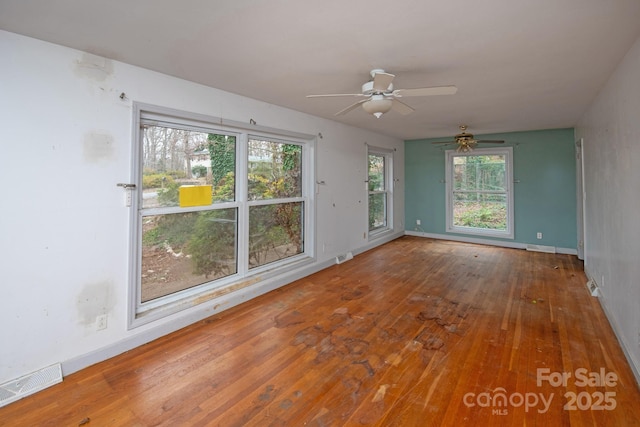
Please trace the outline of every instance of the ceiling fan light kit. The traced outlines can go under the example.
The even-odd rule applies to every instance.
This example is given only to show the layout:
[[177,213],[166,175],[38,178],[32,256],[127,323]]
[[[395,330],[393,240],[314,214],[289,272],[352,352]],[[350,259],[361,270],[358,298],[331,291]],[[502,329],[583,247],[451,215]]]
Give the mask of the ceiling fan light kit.
[[475,143],[468,141],[460,141],[456,150],[458,152],[468,152],[472,151],[475,146]]
[[392,100],[384,97],[384,95],[373,95],[371,98],[363,103],[362,104],[363,109],[368,113],[373,115],[377,118],[379,118],[385,113],[391,110],[393,104]]
[[337,116],[345,114],[361,105],[364,111],[378,118],[392,109],[404,115],[412,113],[414,109],[408,105],[398,100],[397,98],[415,96],[452,95],[457,92],[456,86],[445,86],[427,87],[411,89],[395,89],[392,82],[396,75],[387,73],[381,69],[373,69],[370,73],[372,80],[362,84],[362,93],[340,94],[307,95],[308,98],[321,97],[367,97],[367,99],[359,101],[339,111],[335,115]]

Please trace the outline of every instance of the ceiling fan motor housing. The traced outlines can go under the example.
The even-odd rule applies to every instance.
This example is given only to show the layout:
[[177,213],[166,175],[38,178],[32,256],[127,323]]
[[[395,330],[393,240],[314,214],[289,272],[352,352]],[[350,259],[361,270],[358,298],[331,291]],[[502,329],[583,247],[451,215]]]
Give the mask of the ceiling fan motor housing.
[[368,81],[362,85],[362,91],[363,95],[368,96],[370,96],[376,94],[381,94],[390,96],[392,94],[393,90],[393,83],[390,83],[388,87],[384,92],[376,91],[374,88],[374,82],[372,81]]
[[458,140],[473,140],[473,134],[467,133],[468,132],[465,132],[455,135],[455,139]]

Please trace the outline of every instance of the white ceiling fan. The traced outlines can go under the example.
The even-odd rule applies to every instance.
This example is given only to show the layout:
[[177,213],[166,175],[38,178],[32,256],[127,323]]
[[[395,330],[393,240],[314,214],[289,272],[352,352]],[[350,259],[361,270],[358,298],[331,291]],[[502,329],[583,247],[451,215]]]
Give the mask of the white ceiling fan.
[[370,72],[372,80],[367,82],[362,85],[362,93],[307,95],[307,98],[326,97],[364,97],[365,99],[359,101],[335,113],[336,116],[345,114],[361,105],[366,112],[379,118],[385,113],[392,109],[402,114],[409,114],[413,112],[413,108],[397,99],[402,97],[444,95],[454,95],[457,91],[457,86],[440,86],[409,89],[394,89],[392,81],[396,75],[390,74],[381,69],[375,69]]
[[457,151],[460,152],[468,152],[474,149],[477,144],[482,143],[502,144],[505,141],[501,140],[478,140],[474,139],[474,135],[467,132],[466,133],[467,127],[466,125],[460,125],[459,127],[462,132],[454,136],[454,141],[449,141],[433,142],[433,144],[458,144]]

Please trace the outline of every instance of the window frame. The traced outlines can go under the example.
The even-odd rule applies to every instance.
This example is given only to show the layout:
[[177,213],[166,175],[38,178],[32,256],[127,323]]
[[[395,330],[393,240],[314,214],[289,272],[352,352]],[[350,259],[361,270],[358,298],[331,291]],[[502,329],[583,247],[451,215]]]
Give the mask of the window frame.
[[[316,137],[312,135],[255,125],[249,125],[235,121],[147,104],[134,102],[133,106],[132,139],[132,183],[136,184],[130,207],[130,248],[128,328],[132,329],[237,290],[240,283],[244,283],[244,287],[285,273],[295,268],[315,262],[315,165]],[[142,220],[145,216],[236,208],[236,255],[237,269],[236,273],[144,302],[141,301],[142,235]],[[142,208],[143,127],[145,123],[203,132],[236,136],[235,201],[215,202],[208,206]],[[302,253],[255,267],[249,268],[248,234],[249,230],[249,210],[251,206],[293,201],[302,203],[303,214],[302,237],[304,243]],[[263,200],[248,200],[248,140],[253,137],[301,146],[302,192],[301,197]]]
[[[395,184],[393,172],[394,156],[394,150],[390,149],[372,146],[367,145],[366,166],[366,182],[365,180],[367,195],[367,232],[370,240],[376,239],[382,235],[392,232],[394,228],[393,207],[394,184]],[[371,194],[385,194],[385,225],[372,229],[369,228],[369,217],[371,207],[369,201]],[[384,158],[384,190],[369,190],[369,157],[372,155],[379,156]]]
[[[514,239],[514,219],[513,164],[513,147],[497,147],[493,148],[481,148],[466,152],[459,152],[455,150],[445,150],[445,157],[446,209],[446,232],[451,233],[468,234],[483,237],[488,237],[508,239]],[[491,155],[501,155],[505,157],[505,191],[504,191],[507,207],[507,213],[506,230],[498,230],[458,226],[454,225],[454,184],[454,170],[453,163],[455,157],[490,156]]]
[[[260,199],[250,199],[248,193],[248,185],[244,186],[246,206],[247,206],[246,213],[245,226],[248,233],[250,225],[249,223],[251,207],[280,205],[286,203],[298,203],[302,202],[303,206],[303,223],[302,225],[303,249],[302,253],[287,258],[257,266],[251,267],[249,259],[250,253],[246,251],[246,263],[243,263],[243,268],[246,267],[248,272],[252,274],[256,272],[268,271],[271,265],[284,262],[290,258],[294,259],[301,256],[305,253],[304,249],[306,245],[305,230],[307,225],[304,221],[306,217],[305,206],[305,186],[303,182],[301,189],[303,193],[299,196],[293,196],[282,198]],[[282,136],[278,137],[268,137],[255,133],[249,133],[247,136],[247,144],[244,149],[248,151],[248,142],[253,139],[264,140],[281,144],[288,144],[301,146],[304,153],[304,145],[300,142],[289,139],[283,139]],[[248,176],[248,152],[245,152],[244,158],[246,158],[245,171],[243,179],[245,183]],[[304,154],[302,156],[302,177],[304,181],[305,168]]]

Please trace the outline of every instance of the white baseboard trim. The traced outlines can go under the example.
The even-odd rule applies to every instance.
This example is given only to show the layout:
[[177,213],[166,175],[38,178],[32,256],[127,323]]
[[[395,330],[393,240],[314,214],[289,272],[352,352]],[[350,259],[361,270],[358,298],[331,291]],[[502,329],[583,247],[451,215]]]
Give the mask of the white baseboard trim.
[[[442,240],[459,241],[457,242],[480,244],[503,247],[521,249],[526,249],[529,244],[525,243],[513,242],[480,238],[466,237],[454,235],[445,235],[433,233],[421,232],[406,230],[405,235],[437,239]],[[569,248],[563,248],[555,247],[555,253],[562,254],[577,255],[577,249]]]
[[556,253],[560,254],[573,255],[577,256],[577,249],[569,248],[560,248],[556,247]]
[[557,253],[557,251],[556,247],[552,246],[541,245],[531,244],[527,244],[526,246],[526,250],[530,251],[548,253]]
[[401,237],[406,234],[403,230],[399,232],[394,232],[386,233],[382,234],[371,239],[368,243],[361,247],[357,249],[352,251],[353,255],[357,255],[363,253],[376,247],[394,240]]

